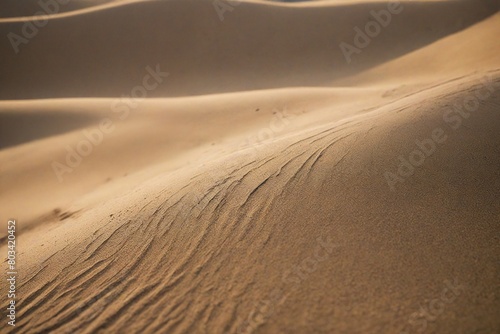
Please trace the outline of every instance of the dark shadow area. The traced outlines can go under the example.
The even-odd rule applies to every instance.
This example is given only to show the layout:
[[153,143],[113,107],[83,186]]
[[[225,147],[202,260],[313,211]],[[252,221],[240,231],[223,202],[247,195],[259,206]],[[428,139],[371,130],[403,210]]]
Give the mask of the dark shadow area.
[[[363,28],[375,19],[371,13],[388,9],[388,2],[348,3],[332,7],[326,1],[324,7],[271,6],[263,3],[241,3],[225,13],[221,21],[211,1],[191,0],[172,0],[134,3],[69,17],[52,20],[25,44],[19,45],[20,51],[16,54],[7,38],[0,40],[0,99],[22,99],[80,97],[115,97],[130,93],[133,88],[142,84],[149,68],[170,73],[168,77],[152,90],[147,92],[147,97],[167,97],[186,96],[287,87],[329,87],[336,80],[354,75],[414,51],[481,21],[495,13],[498,1],[472,0],[419,3],[407,2],[400,14],[391,16],[391,22],[358,53],[352,56],[352,62],[348,63],[339,45],[344,42],[354,46],[357,26]],[[23,22],[0,23],[0,34],[22,31]]]
[[87,126],[93,123],[94,117],[87,116],[80,114],[75,114],[60,112],[46,112],[42,113],[30,112],[31,113],[7,111],[8,112],[0,112],[0,150],[10,147],[22,144],[47,137],[56,135]]

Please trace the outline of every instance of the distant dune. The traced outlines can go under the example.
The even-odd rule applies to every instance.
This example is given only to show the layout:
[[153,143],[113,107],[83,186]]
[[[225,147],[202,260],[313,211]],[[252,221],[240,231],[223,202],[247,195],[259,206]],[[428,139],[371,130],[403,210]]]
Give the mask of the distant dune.
[[[500,16],[497,1],[401,1],[402,10],[364,47],[356,46],[356,27],[363,27],[389,5],[382,1],[320,1],[289,4],[259,1],[233,3],[221,20],[211,0],[174,0],[166,1],[78,1],[48,18],[47,24],[15,52],[7,37],[0,40],[0,220],[17,219],[18,281],[16,327],[0,322],[1,333],[500,333],[499,309],[500,199]],[[38,4],[13,4],[0,15],[0,35],[21,31]],[[7,228],[0,225],[1,254],[7,254]],[[347,57],[340,46],[342,42],[360,49]]]
[[[380,11],[387,8],[387,4],[370,2],[349,5],[321,2],[316,5],[296,7],[281,3],[243,3],[224,14],[224,21],[220,21],[211,1],[188,0],[132,2],[74,15],[62,14],[53,18],[26,44],[19,44],[19,54],[14,53],[8,39],[1,39],[0,52],[4,58],[0,74],[3,88],[0,92],[0,99],[83,97],[118,97],[141,81],[146,67],[156,65],[173,76],[148,97],[184,96],[286,87],[321,86],[330,88],[332,80],[354,74],[408,53],[469,26],[495,13],[488,1],[431,1],[423,6],[418,2],[411,1],[404,5],[404,15],[393,15],[390,24],[359,55],[353,56],[353,62],[348,65],[338,46],[342,41],[352,43],[356,34],[352,27],[362,27],[371,20],[370,10]],[[21,19],[0,23],[2,33],[21,31],[25,21]],[[149,23],[143,24],[146,17]]]

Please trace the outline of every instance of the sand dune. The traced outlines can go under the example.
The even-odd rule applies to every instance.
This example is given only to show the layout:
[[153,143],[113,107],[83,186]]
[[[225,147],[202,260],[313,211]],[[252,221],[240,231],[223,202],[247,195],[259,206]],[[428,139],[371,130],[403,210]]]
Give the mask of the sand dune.
[[[387,81],[392,76],[395,81],[410,81],[414,84],[428,85],[430,80],[444,80],[448,78],[454,78],[495,68],[500,50],[500,41],[494,37],[500,29],[500,13],[476,24],[465,31],[448,36],[419,50],[371,69],[360,74],[336,82],[337,85],[372,85],[378,81]],[[436,57],[437,49],[441,55]],[[420,69],[416,73],[415,68]]]
[[72,12],[84,9],[88,9],[97,6],[120,1],[124,2],[127,0],[82,0],[74,1],[60,0],[56,2],[45,0],[26,0],[22,1],[10,0],[4,0],[0,5],[0,18],[15,18],[28,17],[36,15],[51,15]]
[[[163,70],[172,76],[148,96],[183,96],[296,86],[329,86],[333,79],[347,76],[415,50],[451,33],[458,31],[495,13],[490,1],[439,1],[422,4],[411,2],[405,3],[401,13],[393,16],[390,23],[349,65],[338,46],[340,42],[352,43],[356,35],[354,27],[363,27],[371,18],[370,11],[387,9],[386,3],[373,3],[346,5],[324,2],[321,6],[301,7],[263,3],[242,3],[231,12],[226,12],[222,23],[211,1],[185,0],[134,2],[77,15],[54,17],[26,44],[19,44],[19,53],[14,53],[8,39],[3,39],[0,45],[0,53],[6,66],[1,68],[0,79],[7,83],[0,93],[0,98],[11,99],[63,97],[116,97],[126,93],[143,79],[147,65]],[[0,33],[20,32],[26,20],[0,22]],[[145,16],[152,24],[143,25]],[[30,73],[29,77],[19,73]]]
[[[500,100],[499,17],[496,1],[406,1],[402,12],[349,64],[340,50],[339,42],[353,43],[354,28],[370,20],[370,11],[387,8],[387,3],[372,1],[323,1],[292,4],[242,1],[220,21],[211,1],[159,1],[111,2],[103,8],[76,1],[74,9],[51,16],[46,26],[16,54],[6,40],[0,41],[0,84],[0,220],[16,219],[18,275],[15,328],[2,321],[0,331],[10,333],[499,333],[499,311],[500,130]],[[0,20],[0,30],[5,35],[26,23],[18,7]],[[123,98],[141,87],[148,93],[142,100]],[[0,253],[7,254],[7,229],[2,224]],[[158,66],[166,75],[153,75]]]

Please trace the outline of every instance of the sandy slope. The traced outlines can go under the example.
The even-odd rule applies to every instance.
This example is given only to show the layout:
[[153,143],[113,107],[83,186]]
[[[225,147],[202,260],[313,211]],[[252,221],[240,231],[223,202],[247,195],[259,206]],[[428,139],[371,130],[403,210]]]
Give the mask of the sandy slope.
[[[397,333],[405,332],[492,333],[500,332],[499,310],[500,132],[500,65],[498,53],[499,16],[492,11],[494,1],[408,1],[404,12],[352,64],[346,64],[338,50],[338,40],[352,40],[352,26],[364,20],[372,8],[382,8],[384,4],[370,1],[344,5],[336,1],[294,5],[242,3],[221,24],[209,2],[175,0],[166,2],[144,2],[58,15],[16,56],[2,43],[0,122],[0,220],[17,217],[21,269],[16,331],[1,322],[2,333]],[[125,117],[112,106],[142,80],[145,66],[159,64],[171,75]],[[51,164],[65,161],[68,148],[76,148],[107,117],[114,129],[104,134],[88,156],[59,182]],[[434,147],[414,172],[388,184],[387,171],[397,176],[400,157],[409,160],[418,140]],[[481,96],[470,113],[449,110],[469,106],[471,93]],[[0,19],[0,30],[6,31],[23,23]],[[146,17],[150,24],[138,24]]]
[[[333,79],[347,76],[412,51],[479,21],[495,12],[490,0],[432,1],[423,5],[413,1],[405,2],[403,12],[394,16],[391,22],[350,65],[338,46],[340,42],[353,43],[356,25],[362,27],[371,20],[370,11],[386,9],[387,3],[372,3],[347,5],[323,2],[311,7],[298,7],[275,3],[243,3],[224,15],[224,22],[220,21],[211,1],[186,0],[134,2],[77,15],[62,14],[53,18],[26,44],[19,45],[19,54],[14,53],[8,39],[0,40],[0,54],[5,65],[0,70],[1,99],[65,97],[115,97],[126,93],[141,81],[146,67],[157,65],[172,76],[149,96],[180,96],[296,86],[328,86]],[[21,32],[25,20],[0,20],[0,33]],[[151,24],[143,24],[146,17]]]
[[[496,67],[499,58],[495,56],[500,53],[500,40],[495,38],[500,30],[500,13],[474,25],[461,33],[453,34],[419,50],[361,73],[342,80],[336,81],[335,85],[372,85],[381,79],[387,82],[390,77],[399,82],[408,81],[415,85],[426,85],[430,84],[429,80],[445,80],[483,71]],[[436,57],[436,50],[439,50],[439,57]]]

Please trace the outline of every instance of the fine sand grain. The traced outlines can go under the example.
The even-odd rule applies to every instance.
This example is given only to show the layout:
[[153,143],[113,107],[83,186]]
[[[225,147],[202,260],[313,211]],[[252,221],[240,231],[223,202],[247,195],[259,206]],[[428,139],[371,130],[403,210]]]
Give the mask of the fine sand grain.
[[[7,37],[0,40],[0,253],[7,263],[7,219],[16,218],[17,260],[16,327],[9,326],[4,315],[0,327],[2,333],[500,333],[500,287],[500,17],[497,0],[402,1],[403,10],[348,63],[338,44],[354,42],[355,30],[371,20],[370,12],[387,9],[385,1],[321,1],[290,4],[262,1],[242,1],[220,20],[212,1],[196,0],[143,1],[95,1],[75,1],[47,18],[47,24],[15,53]],[[21,31],[37,8],[37,1],[23,3],[12,2],[0,16],[0,36]],[[7,309],[7,281],[1,277],[2,309]],[[127,98],[138,92],[146,93],[138,100]]]

